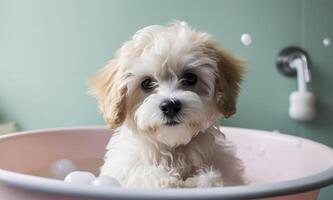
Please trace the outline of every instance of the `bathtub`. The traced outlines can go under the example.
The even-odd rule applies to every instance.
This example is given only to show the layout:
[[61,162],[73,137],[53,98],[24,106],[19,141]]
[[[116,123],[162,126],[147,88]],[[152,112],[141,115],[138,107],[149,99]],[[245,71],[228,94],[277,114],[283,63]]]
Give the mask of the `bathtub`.
[[248,185],[242,186],[215,188],[169,189],[128,189],[124,188],[80,185],[65,183],[61,180],[51,179],[48,170],[53,161],[65,158],[73,161],[78,165],[80,170],[88,170],[97,174],[98,165],[101,165],[107,142],[112,135],[113,131],[102,127],[86,127],[82,128],[72,128],[32,131],[13,134],[0,137],[0,199],[7,200],[95,200],[110,199],[115,200],[120,199],[124,200],[135,199],[183,199],[202,200],[225,199],[231,200],[236,199],[292,200],[315,200],[321,188],[333,184],[333,149],[313,141],[293,136],[265,131],[238,128],[220,127],[228,139],[234,142],[237,147],[237,154],[243,161],[246,167],[245,173],[247,178],[252,182]]

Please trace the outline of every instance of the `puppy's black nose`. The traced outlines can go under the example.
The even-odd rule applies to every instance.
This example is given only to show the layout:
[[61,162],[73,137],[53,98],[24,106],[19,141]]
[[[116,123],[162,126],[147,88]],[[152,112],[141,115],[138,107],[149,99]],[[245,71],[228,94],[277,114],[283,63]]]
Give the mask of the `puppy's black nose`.
[[178,100],[165,100],[160,104],[160,108],[164,115],[168,117],[168,118],[172,118],[178,114],[181,109],[182,106],[180,101]]

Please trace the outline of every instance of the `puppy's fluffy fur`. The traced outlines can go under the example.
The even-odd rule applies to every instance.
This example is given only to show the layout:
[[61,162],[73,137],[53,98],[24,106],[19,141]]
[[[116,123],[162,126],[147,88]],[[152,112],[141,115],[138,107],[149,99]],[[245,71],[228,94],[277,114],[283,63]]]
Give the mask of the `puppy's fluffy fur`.
[[[116,177],[123,187],[155,188],[178,187],[203,187],[226,186],[244,184],[244,179],[242,175],[243,167],[240,160],[234,155],[232,146],[218,128],[217,119],[221,116],[228,117],[234,114],[236,110],[236,104],[242,72],[241,62],[222,49],[219,45],[209,34],[193,30],[184,22],[176,22],[167,26],[154,25],[146,27],[140,30],[118,50],[116,56],[91,80],[91,92],[97,98],[100,108],[108,125],[116,130],[108,145],[104,164],[101,168],[101,174]],[[171,124],[161,109],[161,103],[168,99],[172,101],[178,100],[182,105],[181,109]],[[196,75],[196,81],[194,85],[187,84],[185,75],[189,73]],[[150,89],[145,91],[141,83],[147,79],[151,80]]]

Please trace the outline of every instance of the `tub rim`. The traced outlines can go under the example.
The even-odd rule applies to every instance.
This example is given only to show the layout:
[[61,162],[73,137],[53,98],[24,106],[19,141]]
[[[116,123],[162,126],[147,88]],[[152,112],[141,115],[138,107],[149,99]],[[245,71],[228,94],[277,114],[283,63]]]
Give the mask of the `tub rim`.
[[[167,189],[142,189],[103,187],[104,186],[94,187],[87,185],[77,185],[64,183],[63,181],[23,174],[6,170],[0,169],[0,185],[2,184],[22,189],[30,190],[36,192],[48,193],[56,195],[62,195],[76,197],[80,197],[104,199],[110,198],[123,199],[228,199],[232,200],[239,199],[250,199],[281,196],[313,191],[333,184],[333,165],[320,173],[302,178],[291,180],[265,184],[242,186],[207,188],[195,188],[177,189],[173,188]],[[22,135],[44,133],[71,130],[87,130],[106,129],[106,126],[87,126],[83,127],[55,128],[20,132],[1,136],[0,139],[9,138]],[[292,138],[314,143],[328,149],[333,153],[333,149],[321,143],[308,139],[281,133],[276,134],[269,131],[254,129],[231,127],[219,127],[223,129],[241,129],[244,131],[254,131],[260,134],[264,133],[272,136]]]

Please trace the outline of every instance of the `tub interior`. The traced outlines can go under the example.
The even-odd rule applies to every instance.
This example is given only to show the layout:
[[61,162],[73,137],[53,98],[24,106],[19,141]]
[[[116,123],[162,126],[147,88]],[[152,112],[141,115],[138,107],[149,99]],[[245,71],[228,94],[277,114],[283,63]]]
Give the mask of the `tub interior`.
[[[332,150],[323,145],[307,140],[265,131],[231,128],[223,127],[222,130],[226,137],[234,143],[236,147],[237,155],[243,162],[245,166],[245,175],[251,184],[260,184],[291,180],[316,174],[327,169],[333,165],[333,161]],[[98,129],[84,129],[80,130],[54,131],[41,132],[30,134],[25,134],[4,138],[0,140],[0,168],[2,169],[30,175],[53,178],[49,171],[51,164],[58,159],[70,159],[78,166],[79,170],[89,171],[97,175],[99,167],[103,162],[103,157],[105,153],[105,148],[109,139],[112,135],[112,130],[100,128]]]
[[73,161],[79,170],[92,172],[93,174],[97,175],[102,164],[106,146],[108,141],[112,135],[112,131],[105,129],[95,129],[93,130],[72,130],[64,132],[60,131],[42,132],[25,135],[19,135],[14,137],[10,137],[0,140],[0,151],[4,156],[0,156],[0,168],[6,170],[30,175],[58,179],[52,176],[50,169],[55,160],[66,159]]
[[236,145],[238,158],[241,158],[246,168],[245,171],[246,177],[250,180],[252,184],[263,184],[297,179],[317,174],[333,166],[333,154],[332,149],[318,143],[305,139],[274,132],[246,129],[237,129],[224,127],[222,130],[231,141]]

